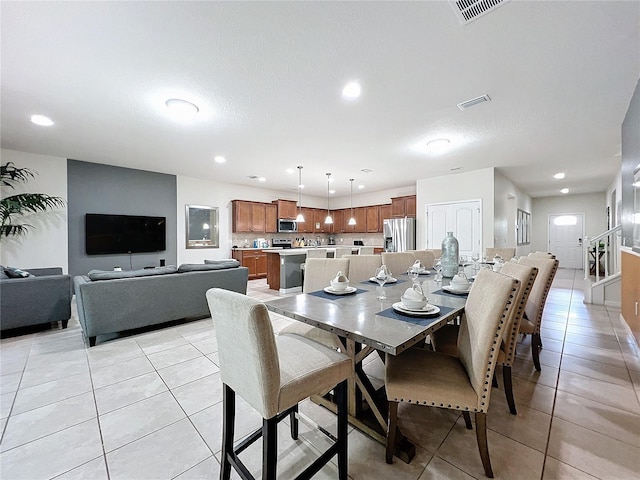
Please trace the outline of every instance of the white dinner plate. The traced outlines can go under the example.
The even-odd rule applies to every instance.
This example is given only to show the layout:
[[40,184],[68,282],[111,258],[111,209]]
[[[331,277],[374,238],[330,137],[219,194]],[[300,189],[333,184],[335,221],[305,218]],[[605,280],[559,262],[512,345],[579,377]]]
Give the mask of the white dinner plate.
[[410,309],[404,306],[401,302],[397,302],[392,304],[392,308],[397,311],[404,314],[415,316],[429,316],[436,315],[440,313],[440,308],[435,305],[428,304],[421,309]]
[[453,287],[451,285],[447,286],[443,286],[442,289],[443,291],[448,292],[454,294],[468,294],[471,288],[471,285],[465,288],[461,288]]
[[349,286],[345,288],[347,289],[341,290],[334,290],[334,288],[330,286],[329,287],[325,287],[323,290],[328,293],[336,295],[343,295],[350,294],[356,292],[357,288],[355,287]]
[[[395,283],[398,281],[397,278],[392,277],[392,278],[386,281],[385,284],[390,283]],[[376,277],[371,277],[370,276],[369,281],[376,283],[377,283]]]

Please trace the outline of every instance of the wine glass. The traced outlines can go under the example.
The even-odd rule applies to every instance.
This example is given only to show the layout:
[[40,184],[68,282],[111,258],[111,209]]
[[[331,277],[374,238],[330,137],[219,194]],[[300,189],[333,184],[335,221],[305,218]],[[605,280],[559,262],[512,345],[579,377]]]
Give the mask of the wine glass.
[[436,258],[434,262],[434,268],[436,272],[434,279],[437,283],[441,282],[443,278],[442,273],[442,267],[441,258]]
[[479,270],[478,266],[478,262],[480,258],[480,256],[478,252],[473,252],[471,257],[473,262],[474,262],[474,271],[478,271]]
[[377,299],[381,301],[387,300],[387,298],[383,287],[386,282],[391,278],[391,274],[385,264],[383,264],[377,269],[376,273],[375,278],[379,286],[379,294]]
[[419,277],[420,269],[416,264],[414,264],[410,266],[408,271],[407,272],[407,273],[413,284],[416,284]]

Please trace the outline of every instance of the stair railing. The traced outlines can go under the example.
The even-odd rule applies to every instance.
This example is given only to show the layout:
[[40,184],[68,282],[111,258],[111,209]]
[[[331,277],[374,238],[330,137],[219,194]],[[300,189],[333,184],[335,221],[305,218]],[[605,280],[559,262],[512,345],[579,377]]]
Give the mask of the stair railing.
[[617,242],[615,236],[621,229],[621,225],[618,225],[603,233],[593,237],[585,236],[584,261],[584,278],[588,280],[590,273],[590,255],[594,256],[593,257],[596,282],[600,281],[600,259],[603,258],[604,264],[604,278],[610,277],[609,268],[609,264],[610,252],[617,256]]

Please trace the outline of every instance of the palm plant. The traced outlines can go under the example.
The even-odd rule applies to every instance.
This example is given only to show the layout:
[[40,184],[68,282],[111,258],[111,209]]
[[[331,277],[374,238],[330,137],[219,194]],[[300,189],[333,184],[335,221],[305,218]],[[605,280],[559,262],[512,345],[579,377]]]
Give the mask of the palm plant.
[[[33,225],[25,223],[14,223],[14,218],[29,213],[36,213],[64,206],[66,201],[60,197],[51,196],[46,194],[28,193],[22,193],[5,197],[0,200],[0,237],[18,236],[26,233],[29,228],[34,228]],[[13,162],[8,162],[0,166],[0,185],[14,189],[18,183],[24,183],[28,182],[30,178],[35,178],[35,173],[28,168],[19,168],[15,166]]]

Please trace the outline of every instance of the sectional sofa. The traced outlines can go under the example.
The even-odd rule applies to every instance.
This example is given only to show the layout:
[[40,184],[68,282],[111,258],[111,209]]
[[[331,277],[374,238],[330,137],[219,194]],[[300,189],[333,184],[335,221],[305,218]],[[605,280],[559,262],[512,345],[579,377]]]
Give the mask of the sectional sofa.
[[248,269],[239,265],[236,261],[207,264],[182,265],[178,268],[174,267],[164,267],[125,272],[95,271],[74,278],[74,283],[79,321],[90,346],[95,346],[97,336],[129,330],[186,318],[202,318],[210,315],[205,294],[208,289],[216,287],[246,294],[248,275]]

